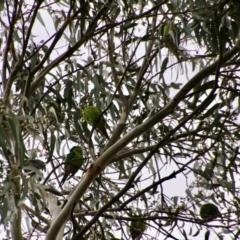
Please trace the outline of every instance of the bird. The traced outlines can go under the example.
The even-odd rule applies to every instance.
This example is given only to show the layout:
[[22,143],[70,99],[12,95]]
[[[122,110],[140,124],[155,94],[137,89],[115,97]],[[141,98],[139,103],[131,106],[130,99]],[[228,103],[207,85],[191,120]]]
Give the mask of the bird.
[[163,25],[162,30],[162,40],[165,47],[176,56],[179,61],[179,46],[180,34],[178,28],[174,24],[170,22]]
[[75,146],[71,148],[69,153],[68,153],[66,158],[65,159],[64,174],[62,179],[60,183],[60,185],[63,185],[65,181],[69,179],[76,174],[76,172],[80,169],[84,162],[82,148],[78,146]]
[[[46,164],[42,161],[38,159],[28,159],[24,161],[24,167],[29,166],[30,166],[34,167],[39,170],[44,170],[44,171],[46,170],[45,165]],[[29,172],[32,170],[26,169],[23,171]]]
[[211,203],[207,203],[203,205],[202,205],[200,209],[200,215],[203,220],[207,221],[211,221],[215,218],[217,218],[220,214],[220,212],[217,206]]
[[136,221],[131,221],[130,229],[130,233],[132,238],[132,240],[139,240],[144,232],[147,228],[146,222],[142,220],[134,220]]
[[101,113],[99,109],[95,106],[89,106],[85,108],[83,112],[83,118],[89,125],[94,126],[94,125],[97,120],[96,126],[95,126],[97,130],[101,133],[108,139],[109,139],[109,137],[106,130],[106,124],[105,120],[102,115],[99,119],[99,117]]

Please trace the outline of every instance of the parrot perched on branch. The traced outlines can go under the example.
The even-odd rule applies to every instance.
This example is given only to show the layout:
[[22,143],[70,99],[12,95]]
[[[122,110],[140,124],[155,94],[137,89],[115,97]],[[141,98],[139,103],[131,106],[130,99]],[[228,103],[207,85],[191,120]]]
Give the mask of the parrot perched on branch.
[[219,216],[220,216],[220,214],[219,210],[217,206],[211,203],[207,203],[207,204],[202,205],[200,209],[200,215],[203,220],[210,221]]
[[179,46],[180,34],[178,28],[172,23],[167,23],[163,25],[162,30],[162,40],[165,47],[169,49],[168,50],[176,56],[179,61]]
[[[43,161],[36,159],[32,159],[34,160],[25,160],[24,163],[24,167],[29,166],[35,167],[36,169],[41,170],[45,170],[43,171],[47,170],[45,168],[45,163]],[[26,169],[25,170],[26,172],[30,172],[30,170]]]
[[65,159],[64,175],[60,183],[61,185],[68,179],[75,175],[76,172],[80,169],[84,162],[82,148],[78,146],[75,146],[70,149],[70,152]]
[[132,239],[132,240],[136,240],[140,239],[140,238],[144,232],[147,228],[146,222],[142,220],[138,220],[136,221],[132,221],[130,227],[130,232]]
[[109,139],[106,129],[106,123],[102,115],[99,119],[99,117],[101,113],[99,109],[97,107],[93,106],[89,106],[85,108],[83,112],[83,118],[89,125],[94,126],[95,122],[97,121],[96,125],[96,129],[101,133],[108,139]]

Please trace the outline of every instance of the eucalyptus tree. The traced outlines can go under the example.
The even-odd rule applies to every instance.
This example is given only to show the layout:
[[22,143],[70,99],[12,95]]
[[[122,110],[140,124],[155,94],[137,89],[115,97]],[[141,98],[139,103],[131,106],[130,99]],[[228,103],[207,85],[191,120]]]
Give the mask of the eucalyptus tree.
[[[121,239],[137,238],[148,239],[209,239],[210,234],[217,239],[223,239],[225,235],[232,239],[238,239],[239,233],[238,220],[240,199],[238,178],[239,170],[239,120],[240,88],[239,74],[240,56],[239,17],[240,5],[238,0],[194,0],[121,1],[111,0],[104,1],[38,0],[34,1],[14,0],[0,2],[1,95],[0,110],[1,192],[0,211],[2,228],[7,239]],[[83,151],[83,163],[76,175],[61,186],[60,181],[64,173],[64,160],[71,147],[78,145]],[[215,207],[219,212],[209,221],[200,218],[200,209],[205,203]],[[89,125],[83,118],[84,108],[94,106],[99,109],[98,118]],[[44,163],[45,172],[34,166],[25,166],[26,161],[38,159]],[[108,139],[102,133],[97,131],[98,121],[103,118]],[[134,222],[144,226],[133,230]]]

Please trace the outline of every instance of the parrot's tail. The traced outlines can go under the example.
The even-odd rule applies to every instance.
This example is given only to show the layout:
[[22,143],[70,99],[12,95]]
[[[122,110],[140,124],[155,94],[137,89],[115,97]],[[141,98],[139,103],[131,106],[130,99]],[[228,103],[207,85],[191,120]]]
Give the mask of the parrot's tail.
[[68,176],[68,174],[64,174],[64,175],[60,183],[60,186],[62,186],[66,180]]
[[108,134],[104,125],[102,125],[97,128],[109,141],[109,137]]

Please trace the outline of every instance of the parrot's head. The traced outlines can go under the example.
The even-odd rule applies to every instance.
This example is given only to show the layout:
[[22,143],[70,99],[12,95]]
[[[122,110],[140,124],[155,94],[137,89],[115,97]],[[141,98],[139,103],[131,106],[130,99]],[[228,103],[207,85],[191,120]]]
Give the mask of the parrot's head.
[[[101,113],[99,109],[95,106],[89,106],[85,108],[83,112],[83,118],[88,124],[93,125],[94,125],[95,122],[98,118]],[[100,120],[101,122],[101,119]]]
[[77,155],[82,155],[82,148],[78,146],[75,146],[71,148],[70,151],[71,152],[75,153]]

